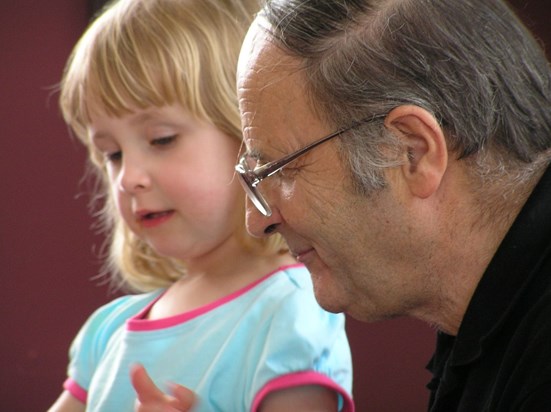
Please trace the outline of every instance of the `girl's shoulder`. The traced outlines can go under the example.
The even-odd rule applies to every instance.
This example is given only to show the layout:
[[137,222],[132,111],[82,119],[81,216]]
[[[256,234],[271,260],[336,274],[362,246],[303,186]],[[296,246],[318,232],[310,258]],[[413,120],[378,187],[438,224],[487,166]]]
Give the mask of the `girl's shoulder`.
[[109,315],[120,316],[129,311],[140,310],[148,305],[157,298],[160,294],[164,292],[164,289],[159,289],[152,292],[145,293],[124,295],[116,298],[100,307],[94,312],[93,316]]
[[312,303],[315,303],[309,298],[314,298],[312,281],[311,276],[307,268],[302,264],[296,264],[285,266],[279,268],[268,278],[265,286],[268,290],[269,294],[273,294],[273,297],[278,300],[295,299],[299,300],[305,297]]
[[154,292],[136,295],[126,295],[117,298],[95,310],[89,317],[81,328],[72,343],[70,351],[71,359],[71,376],[77,380],[82,387],[88,387],[91,377],[103,354],[113,336],[124,327],[129,318],[139,313],[161,294],[162,289]]
[[292,282],[296,284],[298,288],[303,289],[311,290],[313,288],[311,275],[305,265],[300,263],[290,265],[280,268]]
[[165,290],[163,289],[147,293],[131,295],[125,295],[117,298],[95,310],[83,326],[83,331],[92,331],[95,333],[101,332],[101,335],[110,335],[115,330],[126,323],[132,317],[137,315],[151,304]]
[[310,273],[303,264],[295,264],[280,268],[269,278],[261,292],[263,304],[259,306],[266,312],[265,316],[271,317],[273,322],[291,323],[300,328],[319,328],[318,333],[324,334],[326,329],[341,329],[344,324],[344,315],[327,312],[320,306],[315,297],[313,285]]

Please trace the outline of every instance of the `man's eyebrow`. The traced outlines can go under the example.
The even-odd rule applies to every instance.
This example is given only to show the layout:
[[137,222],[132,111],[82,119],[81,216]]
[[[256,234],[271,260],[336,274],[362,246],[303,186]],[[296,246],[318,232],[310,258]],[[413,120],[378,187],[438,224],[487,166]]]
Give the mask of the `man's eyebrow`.
[[255,147],[246,150],[247,156],[257,160],[261,160],[264,157],[261,151],[257,148],[253,148]]
[[[287,154],[288,153],[279,148],[275,148],[270,145],[265,148],[266,142],[261,141],[257,138],[250,138],[248,139],[244,139],[244,143],[247,142],[247,144],[244,144],[245,148],[244,152],[248,157],[264,163],[272,161]],[[258,144],[253,144],[256,142]]]

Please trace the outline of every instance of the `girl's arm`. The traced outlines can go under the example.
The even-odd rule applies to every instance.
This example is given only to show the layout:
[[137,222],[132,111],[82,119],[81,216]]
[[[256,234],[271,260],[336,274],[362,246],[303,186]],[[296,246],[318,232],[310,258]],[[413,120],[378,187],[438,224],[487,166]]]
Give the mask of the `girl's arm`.
[[301,386],[284,389],[273,392],[266,396],[260,405],[259,412],[285,412],[299,410],[302,412],[336,412],[338,408],[337,394],[332,390],[319,386]]
[[86,406],[81,402],[74,397],[67,391],[63,391],[62,393],[56,401],[48,410],[48,412],[85,412]]
[[[288,388],[272,392],[263,400],[258,412],[286,412],[299,410],[303,412],[336,412],[339,408],[336,393],[324,387],[311,385]],[[180,385],[174,385],[172,389],[172,395],[167,395],[157,388],[142,366],[138,365],[131,370],[131,379],[137,395],[136,412],[188,412],[193,405],[195,397],[190,390]]]

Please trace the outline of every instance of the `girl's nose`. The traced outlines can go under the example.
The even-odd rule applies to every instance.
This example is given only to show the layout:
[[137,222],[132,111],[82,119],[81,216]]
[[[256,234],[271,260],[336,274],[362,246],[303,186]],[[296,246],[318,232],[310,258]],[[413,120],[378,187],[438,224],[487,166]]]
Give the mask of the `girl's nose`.
[[137,161],[130,161],[125,158],[123,165],[120,171],[118,179],[118,186],[119,190],[130,193],[133,193],[147,190],[151,184],[151,179],[144,165]]

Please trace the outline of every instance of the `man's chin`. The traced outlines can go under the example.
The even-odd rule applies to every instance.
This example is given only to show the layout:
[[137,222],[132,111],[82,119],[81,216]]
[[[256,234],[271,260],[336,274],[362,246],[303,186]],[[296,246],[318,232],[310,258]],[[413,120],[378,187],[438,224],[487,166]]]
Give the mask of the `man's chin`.
[[323,284],[324,283],[314,281],[314,294],[317,301],[320,306],[325,310],[332,313],[338,313],[345,312],[346,306],[341,303],[336,297],[334,292],[331,287]]
[[338,305],[333,302],[323,298],[316,295],[316,299],[321,308],[322,308],[326,311],[332,313],[341,313],[345,312],[345,311],[341,305]]
[[317,259],[311,259],[305,264],[310,273],[312,279],[314,294],[319,305],[325,310],[332,313],[340,313],[345,311],[346,307],[340,299],[338,298],[340,289],[339,285],[334,283],[334,277],[329,268],[329,267],[322,262],[316,254]]

